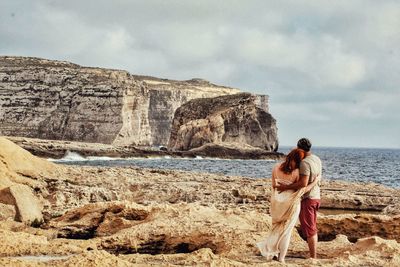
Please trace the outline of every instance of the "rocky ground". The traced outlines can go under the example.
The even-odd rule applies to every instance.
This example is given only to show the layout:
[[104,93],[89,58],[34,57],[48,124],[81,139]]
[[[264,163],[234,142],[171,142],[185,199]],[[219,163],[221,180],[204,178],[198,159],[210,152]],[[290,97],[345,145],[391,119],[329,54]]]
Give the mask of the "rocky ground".
[[[0,260],[0,265],[19,266],[175,266],[281,266],[279,262],[267,262],[259,255],[254,244],[266,236],[271,226],[269,212],[270,179],[256,179],[176,171],[133,168],[105,168],[61,166],[36,157],[4,138],[0,138]],[[360,184],[331,181],[324,181],[322,188],[322,210],[318,217],[321,241],[318,260],[307,259],[307,246],[295,229],[293,232],[287,260],[288,266],[398,266],[400,262],[400,208],[400,191],[375,184]]]

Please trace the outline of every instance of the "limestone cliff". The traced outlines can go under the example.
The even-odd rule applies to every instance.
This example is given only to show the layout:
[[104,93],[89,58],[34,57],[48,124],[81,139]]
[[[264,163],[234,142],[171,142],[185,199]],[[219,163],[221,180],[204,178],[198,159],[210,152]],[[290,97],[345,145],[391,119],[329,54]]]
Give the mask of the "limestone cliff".
[[167,144],[174,112],[182,104],[192,99],[206,97],[210,97],[238,93],[238,89],[214,85],[204,80],[196,79],[185,81],[175,81],[144,76],[132,75],[125,71],[84,67],[72,63],[35,58],[17,57],[4,57],[0,58],[0,135],[20,136],[60,140],[70,140],[121,145],[133,144],[146,146],[151,145]]
[[241,148],[254,147],[260,148],[270,151],[276,151],[278,148],[278,143],[276,121],[268,111],[268,100],[266,96],[260,96],[247,93],[242,93],[238,94],[212,98],[194,99],[183,105],[175,112],[169,143],[169,148],[175,150],[187,150],[200,147],[206,144],[224,144]]

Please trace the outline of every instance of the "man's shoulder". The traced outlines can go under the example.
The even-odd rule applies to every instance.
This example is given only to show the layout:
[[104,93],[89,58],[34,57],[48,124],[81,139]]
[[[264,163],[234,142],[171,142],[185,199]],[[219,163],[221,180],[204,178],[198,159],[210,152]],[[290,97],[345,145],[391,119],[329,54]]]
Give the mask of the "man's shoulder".
[[312,154],[310,155],[309,155],[303,159],[303,161],[308,162],[321,162],[321,160],[317,155],[313,154]]
[[313,154],[309,155],[305,158],[302,160],[301,165],[303,164],[304,165],[311,167],[311,166],[318,167],[322,166],[322,163],[319,157]]
[[311,167],[309,162],[304,159],[300,162],[300,164],[299,171],[301,175],[309,175],[310,171],[311,171]]

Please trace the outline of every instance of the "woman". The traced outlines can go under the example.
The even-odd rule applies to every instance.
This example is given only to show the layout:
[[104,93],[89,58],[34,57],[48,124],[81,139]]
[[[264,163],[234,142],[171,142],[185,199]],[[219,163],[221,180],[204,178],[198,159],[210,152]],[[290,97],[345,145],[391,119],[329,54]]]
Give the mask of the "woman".
[[300,211],[300,204],[302,195],[311,190],[314,185],[319,181],[319,176],[310,184],[308,186],[297,191],[291,190],[287,190],[279,193],[275,188],[278,183],[283,184],[290,184],[297,181],[299,178],[299,169],[300,163],[305,156],[305,152],[300,149],[293,149],[286,157],[285,161],[275,165],[272,171],[272,182],[271,205],[270,213],[272,218],[272,228],[268,236],[264,241],[257,243],[257,246],[263,256],[268,258],[269,260],[276,256],[280,262],[284,262],[287,251],[290,241],[291,233],[297,221]]

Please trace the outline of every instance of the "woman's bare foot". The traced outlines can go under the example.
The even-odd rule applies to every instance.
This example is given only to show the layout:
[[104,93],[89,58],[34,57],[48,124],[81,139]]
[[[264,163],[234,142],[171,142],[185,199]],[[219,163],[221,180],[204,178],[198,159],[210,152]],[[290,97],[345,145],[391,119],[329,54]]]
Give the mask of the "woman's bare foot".
[[258,247],[258,248],[260,252],[263,257],[267,257],[267,253],[265,245],[263,242],[260,242],[255,245]]

